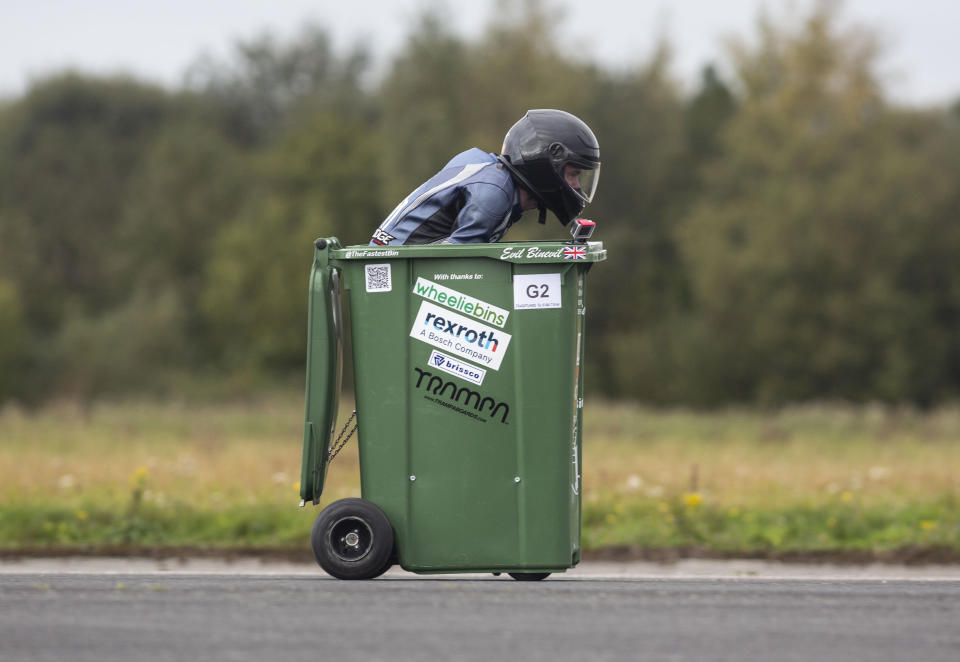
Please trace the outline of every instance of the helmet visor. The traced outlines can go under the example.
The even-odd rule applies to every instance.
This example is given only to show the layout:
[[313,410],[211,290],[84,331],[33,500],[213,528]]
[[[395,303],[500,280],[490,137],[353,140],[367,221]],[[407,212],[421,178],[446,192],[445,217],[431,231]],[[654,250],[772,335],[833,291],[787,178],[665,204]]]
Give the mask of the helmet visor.
[[600,163],[596,164],[596,167],[590,169],[571,163],[567,163],[563,168],[563,178],[566,185],[577,195],[587,203],[591,202],[595,193],[599,177]]

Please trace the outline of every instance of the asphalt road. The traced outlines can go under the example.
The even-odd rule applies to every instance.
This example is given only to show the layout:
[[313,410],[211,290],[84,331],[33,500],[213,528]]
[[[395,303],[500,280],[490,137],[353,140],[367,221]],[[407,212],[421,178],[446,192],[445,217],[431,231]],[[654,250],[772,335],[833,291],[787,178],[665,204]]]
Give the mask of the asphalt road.
[[504,577],[386,577],[366,582],[343,582],[318,574],[0,574],[0,661],[56,660],[108,662],[116,660],[628,660],[960,660],[960,581],[729,578],[631,579],[556,576],[540,583],[517,582]]

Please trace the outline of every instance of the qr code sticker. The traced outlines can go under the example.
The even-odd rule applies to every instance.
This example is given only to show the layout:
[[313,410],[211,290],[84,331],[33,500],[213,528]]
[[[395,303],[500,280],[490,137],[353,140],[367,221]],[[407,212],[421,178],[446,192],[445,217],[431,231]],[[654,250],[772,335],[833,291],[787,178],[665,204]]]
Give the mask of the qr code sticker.
[[366,292],[388,292],[392,290],[391,269],[391,264],[369,264],[365,265],[366,287]]

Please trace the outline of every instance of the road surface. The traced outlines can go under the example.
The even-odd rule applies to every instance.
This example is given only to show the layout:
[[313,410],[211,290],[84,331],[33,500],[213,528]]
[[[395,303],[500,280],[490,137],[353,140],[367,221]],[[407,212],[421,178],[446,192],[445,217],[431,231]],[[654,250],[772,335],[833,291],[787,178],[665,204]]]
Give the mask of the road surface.
[[92,560],[72,566],[59,559],[52,570],[39,571],[28,562],[0,564],[0,661],[63,660],[106,662],[117,660],[628,660],[960,660],[960,580],[952,567],[922,579],[885,579],[880,569],[859,577],[849,569],[813,576],[763,576],[763,572],[672,576],[623,571],[624,566],[591,566],[538,583],[474,575],[421,577],[396,571],[371,582],[345,582],[329,578],[316,569],[234,565],[208,569],[176,564],[164,569],[125,568],[107,559],[101,569]]

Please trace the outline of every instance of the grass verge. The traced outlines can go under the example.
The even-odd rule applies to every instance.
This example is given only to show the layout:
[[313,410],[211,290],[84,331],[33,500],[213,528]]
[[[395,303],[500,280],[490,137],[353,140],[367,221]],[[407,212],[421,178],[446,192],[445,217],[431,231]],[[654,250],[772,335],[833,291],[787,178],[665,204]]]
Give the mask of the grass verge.
[[[960,408],[946,407],[928,413],[896,408],[828,406],[791,408],[775,412],[736,410],[711,413],[653,410],[632,405],[593,403],[585,411],[583,542],[587,556],[665,558],[680,555],[814,559],[960,561]],[[65,402],[31,413],[9,406],[0,413],[0,552],[6,555],[95,551],[110,553],[257,552],[309,559],[309,530],[318,508],[297,509],[302,395],[276,393],[255,401],[209,404],[139,402],[101,403],[85,408]],[[324,502],[359,494],[356,446],[352,442],[332,466]]]

